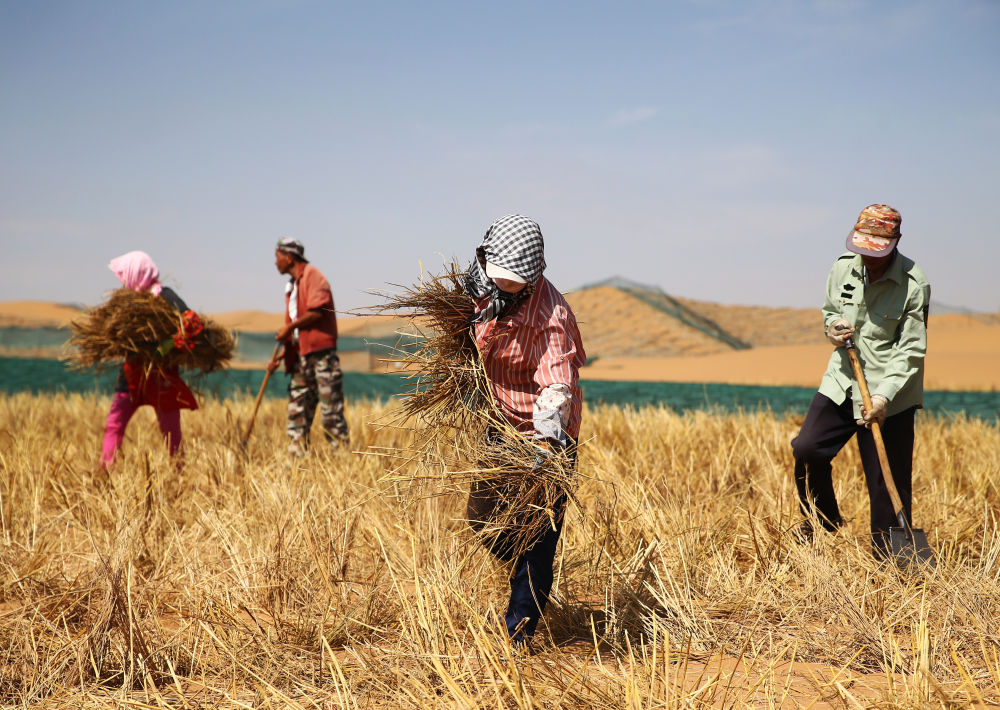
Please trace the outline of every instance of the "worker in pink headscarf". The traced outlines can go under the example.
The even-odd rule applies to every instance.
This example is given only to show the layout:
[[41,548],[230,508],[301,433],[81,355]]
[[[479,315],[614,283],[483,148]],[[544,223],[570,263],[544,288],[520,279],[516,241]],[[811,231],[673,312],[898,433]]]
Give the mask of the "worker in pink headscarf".
[[[181,447],[180,409],[197,409],[197,403],[193,394],[180,377],[177,368],[148,368],[140,360],[127,359],[119,374],[110,411],[107,417],[101,459],[101,467],[108,468],[114,460],[123,440],[128,422],[140,406],[149,405],[154,408],[159,426],[172,457],[178,455]],[[188,307],[174,291],[160,283],[158,269],[149,255],[141,251],[132,251],[113,259],[108,266],[125,287],[137,291],[147,291],[167,300],[177,311],[184,312]]]

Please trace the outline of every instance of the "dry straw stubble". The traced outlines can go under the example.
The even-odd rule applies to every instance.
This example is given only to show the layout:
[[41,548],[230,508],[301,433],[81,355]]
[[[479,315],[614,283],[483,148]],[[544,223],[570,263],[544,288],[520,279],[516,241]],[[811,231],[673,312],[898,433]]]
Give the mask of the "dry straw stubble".
[[[464,503],[453,496],[419,499],[403,510],[378,494],[385,458],[318,451],[294,463],[285,457],[285,401],[264,400],[248,458],[233,449],[228,423],[249,413],[254,399],[210,400],[184,418],[186,453],[181,471],[170,462],[149,408],[140,409],[107,485],[94,475],[107,397],[18,395],[0,398],[0,703],[22,707],[86,708],[185,707],[542,707],[700,707],[925,708],[1000,703],[1000,528],[997,520],[1000,430],[994,421],[919,417],[915,477],[916,512],[939,556],[939,567],[927,576],[910,576],[873,562],[867,548],[867,498],[856,449],[847,448],[835,463],[835,479],[848,527],[799,546],[787,531],[798,521],[788,442],[800,421],[769,413],[676,413],[666,409],[587,408],[580,468],[593,472],[576,490],[587,518],[566,520],[553,599],[542,622],[539,655],[517,660],[496,644],[497,615],[506,601],[502,573],[483,581],[481,570],[461,564],[466,551],[458,534]],[[394,416],[395,408],[350,399],[346,412],[358,448],[409,449],[414,432],[364,423]],[[419,465],[398,463],[416,478]]]

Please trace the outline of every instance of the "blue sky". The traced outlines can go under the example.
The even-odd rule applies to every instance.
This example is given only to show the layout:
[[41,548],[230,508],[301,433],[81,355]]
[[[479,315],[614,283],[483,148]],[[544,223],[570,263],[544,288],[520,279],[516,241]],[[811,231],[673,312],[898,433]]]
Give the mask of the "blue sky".
[[339,310],[357,309],[377,301],[366,292],[412,281],[453,256],[466,263],[493,218],[516,211],[538,220],[546,237],[549,278],[564,291],[618,274],[680,296],[724,303],[808,307],[821,305],[826,274],[862,206],[887,201],[903,214],[901,250],[921,264],[931,281],[936,302],[999,312],[1000,195],[1000,2],[981,0],[942,2],[778,2],[730,1],[575,3],[223,1],[211,2],[0,2],[0,299],[95,303],[117,283],[105,264],[123,251],[143,248],[191,306],[208,312],[247,308],[280,311],[284,283],[272,265],[276,237],[297,237],[332,284]]

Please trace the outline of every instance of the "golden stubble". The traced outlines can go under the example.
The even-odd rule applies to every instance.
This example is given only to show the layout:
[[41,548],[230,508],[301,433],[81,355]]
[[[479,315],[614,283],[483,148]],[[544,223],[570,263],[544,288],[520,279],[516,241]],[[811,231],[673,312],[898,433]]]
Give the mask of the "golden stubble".
[[873,562],[867,548],[867,499],[856,448],[851,443],[835,461],[835,483],[848,526],[803,547],[789,533],[798,523],[789,444],[800,420],[772,413],[689,412],[599,406],[585,409],[575,505],[569,508],[556,567],[555,595],[540,626],[536,655],[521,658],[504,643],[499,616],[506,602],[507,572],[471,541],[462,493],[429,497],[400,496],[389,472],[420,465],[371,453],[412,448],[412,431],[368,424],[392,419],[394,404],[348,401],[353,452],[327,452],[317,425],[314,451],[303,460],[286,457],[284,401],[264,401],[248,448],[239,443],[254,397],[206,401],[200,411],[183,413],[185,452],[183,463],[169,461],[150,408],[142,408],[130,425],[121,458],[107,477],[97,467],[108,397],[19,395],[0,398],[0,704],[21,707],[471,707],[839,707],[938,707],[1000,703],[1000,535],[997,524],[1000,432],[995,422],[918,416],[914,522],[927,531],[940,563],[934,571],[905,573]]

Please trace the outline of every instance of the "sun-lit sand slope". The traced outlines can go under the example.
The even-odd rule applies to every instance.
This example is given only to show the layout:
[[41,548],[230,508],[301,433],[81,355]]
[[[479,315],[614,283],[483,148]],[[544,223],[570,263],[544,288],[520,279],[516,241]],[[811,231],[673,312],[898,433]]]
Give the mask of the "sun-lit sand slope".
[[822,332],[822,318],[820,308],[799,308],[728,305],[680,298],[681,303],[712,320],[729,333],[754,347],[768,347],[782,345],[826,344]]
[[[723,330],[754,346],[748,350],[735,350],[618,289],[601,286],[567,295],[578,317],[588,355],[598,359],[583,371],[586,378],[613,380],[703,382],[817,387],[832,351],[823,334],[820,308],[802,309],[725,305],[678,298],[684,305],[717,323]],[[992,390],[1000,387],[1000,315],[931,314],[925,380],[927,389]]]
[[[676,357],[603,358],[584,369],[584,376],[591,379],[639,381],[711,382],[754,385],[818,386],[832,349],[825,342],[817,345],[794,345],[763,347],[740,351],[731,350],[698,357]],[[952,390],[1000,390],[1000,325],[988,325],[977,319],[962,315],[943,315],[935,318],[928,334],[928,353],[925,366],[925,389]]]
[[567,299],[577,316],[588,357],[635,357],[703,355],[731,350],[730,346],[633,297],[615,287],[600,286],[567,294]]
[[[67,326],[73,319],[82,316],[82,309],[76,306],[42,301],[12,301],[0,303],[0,327],[13,326],[20,327]],[[208,315],[222,326],[235,330],[249,332],[266,332],[275,331],[284,323],[283,314],[253,310],[237,310]],[[340,332],[346,335],[370,335],[375,336],[392,333],[402,325],[404,321],[386,317],[360,317],[342,316],[338,323]]]
[[[581,325],[588,354],[599,358],[584,371],[587,378],[611,380],[703,382],[817,387],[832,350],[823,336],[821,310],[726,305],[679,299],[683,304],[711,319],[728,332],[755,347],[748,350],[735,350],[720,343],[712,350],[701,352],[705,335],[615,289],[592,289],[569,296],[574,309],[580,301],[581,311],[591,314],[591,321]],[[1000,315],[932,314],[929,323],[925,384],[927,389],[992,390],[1000,387]],[[624,345],[601,352],[602,342],[629,343],[629,330],[642,331],[641,321],[617,316],[630,311],[635,314],[649,314],[654,329],[662,319],[674,320],[670,343],[685,346],[689,349],[676,351],[643,348],[630,358]],[[601,291],[601,304],[593,301],[597,291]]]
[[34,327],[53,326],[65,326],[81,314],[81,310],[74,306],[41,301],[12,301],[8,302],[0,302],[0,326]]
[[[567,297],[577,316],[587,352],[595,360],[583,373],[586,378],[614,380],[704,382],[773,385],[817,386],[831,353],[823,334],[820,307],[799,309],[719,304],[678,298],[682,304],[717,323],[722,329],[754,347],[739,351],[618,289],[604,286],[569,293]],[[931,314],[925,384],[928,389],[987,390],[1000,389],[1000,315]],[[349,317],[339,320],[341,334],[368,337],[388,336],[406,325],[404,320],[385,317]],[[217,320],[236,328],[274,330],[282,320],[280,314],[243,312],[218,314]]]
[[[719,304],[678,298],[679,303],[711,320],[728,333],[754,347],[740,351],[615,287],[600,286],[569,293],[567,297],[578,317],[587,353],[595,361],[583,371],[586,378],[611,380],[709,382],[745,384],[817,386],[831,351],[822,334],[820,308],[793,309]],[[979,315],[931,314],[925,384],[928,389],[990,390],[1000,388],[1000,314]],[[0,303],[0,326],[64,326],[81,312],[70,306],[34,301]],[[345,316],[338,321],[341,335],[374,338],[386,337],[407,326],[406,320],[381,316]],[[275,332],[284,320],[282,314],[248,310],[212,314],[213,319],[230,328],[250,332]],[[344,369],[367,369],[379,360],[367,357],[344,358]]]

